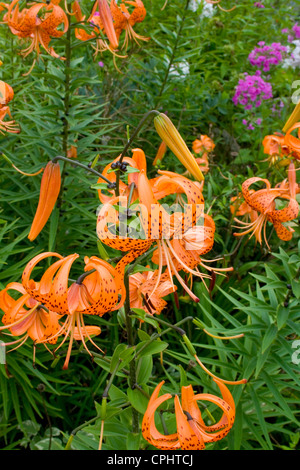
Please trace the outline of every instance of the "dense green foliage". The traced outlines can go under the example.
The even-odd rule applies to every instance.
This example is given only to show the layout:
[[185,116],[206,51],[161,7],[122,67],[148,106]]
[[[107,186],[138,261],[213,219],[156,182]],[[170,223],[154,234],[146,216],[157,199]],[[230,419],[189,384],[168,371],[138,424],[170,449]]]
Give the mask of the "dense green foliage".
[[[132,407],[138,411],[140,422],[154,387],[162,380],[166,381],[165,390],[179,394],[181,385],[191,383],[196,390],[219,394],[210,377],[198,367],[178,334],[172,330],[153,338],[165,328],[158,320],[173,324],[190,317],[182,326],[204,364],[217,375],[232,380],[247,378],[247,385],[230,386],[237,408],[235,424],[226,439],[209,445],[207,449],[295,449],[300,438],[299,411],[300,394],[299,365],[292,357],[300,332],[299,319],[300,295],[299,278],[300,260],[299,227],[294,223],[295,234],[289,243],[279,240],[270,223],[267,233],[271,249],[255,243],[254,238],[234,238],[233,217],[230,211],[230,198],[238,195],[243,181],[254,175],[269,179],[273,186],[285,178],[285,168],[269,165],[263,152],[262,140],[265,135],[279,132],[293,109],[291,84],[299,77],[299,68],[276,66],[269,74],[273,89],[273,99],[266,100],[257,112],[263,123],[251,131],[241,123],[247,116],[242,106],[235,106],[232,100],[238,81],[245,72],[254,73],[247,57],[259,41],[288,43],[282,29],[292,27],[300,16],[298,1],[265,0],[265,8],[255,8],[253,0],[241,0],[233,11],[225,12],[214,6],[212,16],[204,16],[202,4],[194,1],[170,0],[162,11],[164,0],[145,0],[147,15],[143,23],[135,26],[138,33],[150,38],[139,45],[131,43],[125,58],[115,58],[108,52],[94,58],[91,42],[84,43],[75,38],[73,26],[62,38],[53,40],[57,52],[68,58],[64,62],[43,53],[30,74],[26,75],[33,61],[32,54],[24,60],[19,53],[23,45],[3,23],[0,28],[0,78],[13,86],[15,95],[10,107],[13,119],[21,126],[21,134],[0,134],[0,289],[13,281],[19,281],[24,267],[33,256],[44,251],[56,251],[65,256],[74,252],[82,256],[103,255],[96,234],[96,213],[99,203],[98,192],[91,188],[97,181],[97,177],[71,165],[62,164],[63,190],[48,223],[34,243],[27,239],[38,201],[41,175],[31,177],[18,174],[2,156],[2,152],[22,171],[34,173],[55,156],[62,155],[74,144],[77,148],[77,160],[101,172],[104,166],[119,154],[142,117],[148,110],[157,109],[169,115],[190,147],[194,139],[203,134],[209,135],[216,144],[204,185],[205,207],[216,223],[215,244],[207,259],[223,258],[218,267],[233,266],[235,270],[217,278],[214,288],[208,293],[200,280],[194,280],[193,290],[201,301],[195,305],[179,287],[179,309],[171,294],[168,298],[168,306],[160,316],[141,323],[136,318],[133,324],[137,366],[137,388],[131,389],[128,384],[128,365],[133,356],[124,353],[127,341],[122,310],[93,319],[93,324],[101,326],[102,334],[95,340],[105,352],[104,358],[96,349],[93,360],[78,342],[72,353],[69,370],[61,370],[66,351],[61,348],[55,358],[41,345],[37,345],[34,366],[32,341],[7,355],[7,365],[0,365],[0,440],[2,449],[64,449],[72,431],[97,416],[97,420],[78,430],[72,442],[71,449],[97,449],[100,435],[102,394],[119,357],[123,358],[110,389],[104,428],[103,449],[153,449],[142,437],[131,432]],[[143,148],[147,156],[149,176],[153,177],[157,169],[151,166],[161,140],[150,120],[136,138],[133,146]],[[184,168],[169,150],[159,167],[183,174]],[[202,331],[204,325],[209,332],[220,335],[246,334],[241,338],[225,342],[208,336]],[[170,433],[175,426],[173,413],[165,413],[165,422]],[[275,115],[270,108],[281,100],[285,105]],[[82,0],[82,8],[88,13],[93,2]],[[222,7],[229,8],[234,3],[229,0],[222,0]],[[112,250],[107,250],[111,258],[119,255]],[[150,346],[138,352],[148,341]]]

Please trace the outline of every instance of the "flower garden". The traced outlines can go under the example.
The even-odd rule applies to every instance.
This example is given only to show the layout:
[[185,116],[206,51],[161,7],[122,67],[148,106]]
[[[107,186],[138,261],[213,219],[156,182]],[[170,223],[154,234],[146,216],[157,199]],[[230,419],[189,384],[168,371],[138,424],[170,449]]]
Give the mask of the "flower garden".
[[249,0],[54,0],[40,1],[9,0],[0,3],[0,439],[2,450],[190,451],[211,450],[295,450],[300,448],[300,241],[299,236],[300,170],[300,6],[296,0]]

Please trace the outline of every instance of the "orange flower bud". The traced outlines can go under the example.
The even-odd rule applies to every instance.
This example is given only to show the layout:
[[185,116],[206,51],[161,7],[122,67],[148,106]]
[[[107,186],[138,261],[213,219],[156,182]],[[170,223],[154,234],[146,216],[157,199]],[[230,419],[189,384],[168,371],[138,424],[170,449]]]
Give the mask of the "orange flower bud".
[[181,136],[178,131],[170,120],[165,114],[161,113],[154,118],[154,123],[156,130],[161,138],[176,156],[189,172],[189,173],[193,175],[196,180],[204,180],[204,176],[199,167],[194,156],[192,154]]
[[32,241],[37,237],[45,225],[50,216],[55,204],[58,197],[60,191],[61,181],[60,168],[59,163],[52,163],[51,161],[46,165],[41,182],[39,202],[29,235],[28,236],[29,240]]

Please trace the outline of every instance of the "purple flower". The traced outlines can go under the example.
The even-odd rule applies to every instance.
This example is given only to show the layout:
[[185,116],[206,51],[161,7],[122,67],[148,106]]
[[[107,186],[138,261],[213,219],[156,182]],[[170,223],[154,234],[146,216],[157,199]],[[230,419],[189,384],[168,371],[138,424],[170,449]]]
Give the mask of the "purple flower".
[[265,6],[260,2],[255,2],[254,5],[255,7],[260,8],[265,8]]
[[248,58],[251,64],[252,65],[263,70],[265,72],[270,70],[271,65],[276,65],[282,61],[288,51],[288,48],[280,43],[273,43],[269,46],[263,42],[259,42],[257,45],[261,47],[255,47],[249,54]]
[[260,119],[259,117],[256,121],[256,123],[259,127],[261,125],[262,121],[261,117]]
[[235,93],[232,99],[235,105],[241,105],[245,107],[248,111],[254,107],[258,107],[262,104],[262,100],[266,100],[272,98],[272,85],[264,80],[261,76],[261,72],[257,71],[254,75],[250,75],[245,72],[245,79],[240,79],[237,86],[236,85]]
[[99,61],[98,64],[99,67],[104,67],[104,63],[101,61]]

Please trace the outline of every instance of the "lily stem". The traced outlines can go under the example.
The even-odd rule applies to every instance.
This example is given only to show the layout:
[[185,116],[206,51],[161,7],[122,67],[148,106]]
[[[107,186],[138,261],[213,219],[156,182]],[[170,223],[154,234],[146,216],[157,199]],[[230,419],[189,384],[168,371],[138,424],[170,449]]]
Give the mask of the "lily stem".
[[[130,316],[130,301],[129,278],[129,270],[126,270],[124,277],[124,283],[126,291],[126,296],[124,306],[125,316],[125,320],[127,335],[127,339],[129,347],[134,347],[134,342],[132,324],[132,320]],[[129,365],[129,384],[132,390],[135,388],[136,380],[136,360],[134,356]],[[136,409],[132,407],[132,429],[133,433],[139,433],[139,418],[138,413]]]
[[61,160],[63,161],[82,168],[89,172],[90,172],[96,175],[101,178],[109,184],[111,184],[111,181],[110,181],[100,173],[92,168],[89,167],[77,161],[72,160],[71,162],[69,158],[62,156],[57,156],[52,159],[53,160],[51,161],[55,163],[57,160]]
[[[133,132],[130,138],[128,139],[126,144],[122,152],[118,161],[121,163],[127,151],[142,128],[151,116],[161,114],[156,110],[151,110],[144,115],[136,128]],[[116,196],[120,195],[119,189],[120,177],[120,171],[116,171]]]
[[174,44],[174,45],[167,70],[159,92],[156,98],[155,106],[153,107],[157,108],[163,94],[165,87],[167,83],[170,71],[174,61],[178,46],[179,41],[184,24],[187,13],[190,0],[187,0],[183,11],[183,15],[181,19],[181,21],[176,37]]

